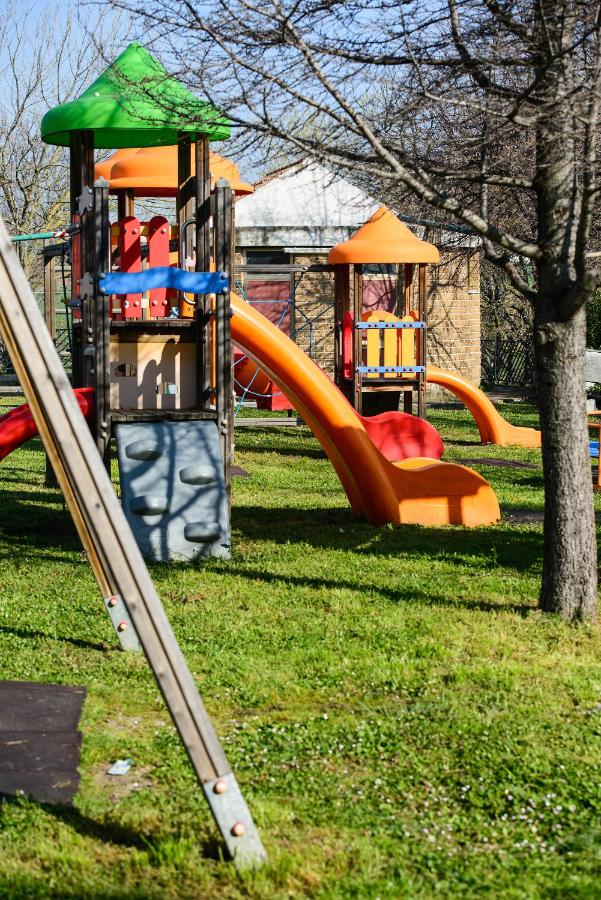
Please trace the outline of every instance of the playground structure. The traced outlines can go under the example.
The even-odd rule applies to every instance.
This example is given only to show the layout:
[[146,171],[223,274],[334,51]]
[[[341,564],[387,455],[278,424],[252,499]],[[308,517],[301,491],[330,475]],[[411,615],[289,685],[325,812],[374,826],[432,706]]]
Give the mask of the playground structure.
[[[279,386],[313,431],[336,470],[354,513],[373,523],[480,526],[494,524],[501,517],[497,499],[485,479],[463,466],[441,462],[442,440],[424,418],[391,410],[369,418],[353,407],[334,383],[272,323],[233,293],[233,187],[217,176],[219,159],[215,157],[212,185],[209,141],[228,137],[228,125],[218,113],[175,83],[143,48],[133,43],[77,100],[50,111],[42,123],[43,140],[70,147],[72,364],[73,391],[4,230],[0,229],[0,328],[29,404],[0,418],[0,459],[39,431],[90,560],[109,616],[124,649],[144,649],[230,854],[239,865],[259,863],[265,856],[260,839],[154,590],[140,552],[154,561],[229,554],[230,528],[229,479],[232,448],[232,340]],[[367,337],[392,334],[413,357],[390,372],[359,371],[351,378],[355,400],[372,374],[379,376],[367,387],[418,395],[418,410],[422,411],[425,380],[425,328],[421,328],[427,280],[419,268],[417,311],[411,307],[413,276],[405,275],[406,318],[399,328],[394,318],[365,319]],[[161,215],[144,224],[135,217],[135,196],[158,196],[139,183],[118,184],[118,221],[110,225],[109,183],[94,170],[94,149],[115,147],[123,152],[110,164],[111,179],[117,166],[134,168],[166,149],[170,167],[177,160],[177,182],[163,183],[164,197],[176,195],[176,226]],[[113,438],[117,447],[123,503],[119,506],[106,471]],[[191,126],[165,110],[183,108],[195,117]],[[352,339],[355,369],[364,350],[359,336]],[[342,267],[337,299],[347,297]],[[361,285],[355,291],[355,323],[359,317]],[[434,376],[449,384],[452,376],[434,371]],[[474,407],[482,402],[461,387]],[[152,105],[152,90],[159,92],[162,102]],[[487,425],[492,415],[485,409],[481,420]],[[143,82],[143,95],[133,88]]]
[[[167,75],[144,49],[134,43],[76,100],[48,112],[42,123],[42,139],[71,147],[71,254],[72,366],[74,387],[94,389],[92,429],[100,455],[108,462],[112,437],[116,440],[125,510],[145,556],[157,561],[229,554],[229,480],[232,439],[232,407],[228,303],[214,300],[231,278],[232,190],[222,179],[211,189],[209,141],[227,138],[230,129],[216,111],[200,101]],[[177,185],[164,185],[165,194],[175,195],[177,225],[173,227],[163,215],[143,224],[134,216],[135,189],[118,188],[118,221],[110,226],[108,183],[94,173],[94,148],[120,147],[119,161],[122,166],[146,147],[154,157],[161,149],[177,162]],[[144,266],[165,274],[148,292],[101,293],[100,277],[115,268],[122,272],[140,272]],[[207,291],[199,294],[188,278],[185,291],[168,283],[173,264],[206,273]],[[196,446],[200,469],[193,472],[188,459]],[[181,122],[181,107],[196,120],[193,127]],[[215,155],[212,163],[235,174],[231,165]],[[135,92],[135,84],[145,84],[144,93]],[[175,111],[169,121],[168,102]]]
[[[440,262],[437,247],[419,239],[385,207],[380,207],[366,223],[347,241],[333,247],[328,254],[328,262],[334,266],[335,276],[336,382],[359,413],[369,404],[370,410],[397,409],[402,392],[405,412],[413,411],[413,395],[417,393],[417,412],[420,419],[425,416],[427,264]],[[386,288],[392,286],[395,295],[382,298],[366,312],[364,293],[364,273],[373,266],[394,269],[394,276],[388,271]]]
[[[484,393],[459,375],[421,362],[426,359],[426,336],[427,266],[438,261],[438,250],[431,244],[420,240],[384,206],[347,241],[331,249],[328,264],[310,268],[334,273],[336,301],[336,383],[356,409],[374,397],[390,414],[364,416],[363,422],[375,442],[392,462],[415,455],[415,444],[406,445],[405,438],[420,428],[394,416],[402,393],[406,411],[411,412],[415,393],[418,416],[423,416],[426,381],[444,387],[459,398],[474,417],[482,443],[540,447],[540,433],[534,429],[514,426],[505,420]],[[175,189],[175,157],[172,148],[149,148],[145,150],[118,151],[95,169],[110,176],[109,189],[124,203],[122,192],[129,192],[131,204],[134,196],[153,197],[172,196]],[[292,404],[280,386],[246,354],[235,348],[234,381],[238,394],[256,399],[259,409],[293,409]],[[396,276],[383,282],[388,291],[388,305],[401,306],[410,312],[402,318],[387,310],[372,308],[362,312],[360,327],[355,329],[353,323],[363,302],[365,277],[369,265],[398,267]],[[229,173],[235,196],[245,196],[250,186],[240,180],[238,167],[213,153],[216,172]],[[429,431],[418,454],[440,458],[442,451]],[[417,369],[413,371],[355,373],[354,356],[361,357],[362,368]],[[255,271],[256,266],[237,266],[236,271]],[[379,440],[378,434],[384,428],[387,434],[386,444]],[[397,297],[390,304],[391,283]]]

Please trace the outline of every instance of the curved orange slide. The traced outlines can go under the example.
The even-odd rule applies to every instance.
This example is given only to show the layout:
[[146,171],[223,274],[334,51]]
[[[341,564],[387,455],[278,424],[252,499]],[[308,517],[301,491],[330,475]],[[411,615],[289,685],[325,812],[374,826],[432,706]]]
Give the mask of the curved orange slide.
[[479,431],[482,443],[488,443],[504,446],[515,445],[530,448],[539,448],[541,444],[541,432],[532,428],[513,425],[503,418],[488,397],[478,388],[457,374],[429,365],[427,369],[427,378],[428,382],[440,385],[455,394],[464,404],[473,416]]
[[394,464],[388,461],[372,442],[360,418],[326,374],[295,344],[265,317],[232,293],[232,339],[282,388],[322,445],[338,475],[355,514],[363,516],[375,525],[384,523],[434,525],[459,524],[474,526],[493,524],[500,519],[499,505],[492,488],[480,475],[465,467],[426,458],[411,459]]
[[[0,416],[0,461],[24,443],[37,435],[38,430],[28,405],[24,404]],[[83,388],[73,391],[85,418],[89,420],[93,411],[93,388]]]

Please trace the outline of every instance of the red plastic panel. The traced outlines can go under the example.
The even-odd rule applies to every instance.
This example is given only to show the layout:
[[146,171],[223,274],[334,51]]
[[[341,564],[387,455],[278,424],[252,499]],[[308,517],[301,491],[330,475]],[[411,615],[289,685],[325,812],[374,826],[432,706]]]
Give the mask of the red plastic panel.
[[[162,216],[156,216],[148,223],[148,264],[150,268],[170,265],[169,253],[170,228],[168,220]],[[149,318],[168,317],[170,307],[167,288],[155,288],[150,291],[149,310]]]
[[[141,228],[139,221],[136,217],[130,216],[123,219],[120,223],[121,228],[120,235],[120,271],[127,273],[140,272],[142,268],[140,232]],[[141,294],[128,294],[122,300],[123,318],[128,319],[142,319]]]

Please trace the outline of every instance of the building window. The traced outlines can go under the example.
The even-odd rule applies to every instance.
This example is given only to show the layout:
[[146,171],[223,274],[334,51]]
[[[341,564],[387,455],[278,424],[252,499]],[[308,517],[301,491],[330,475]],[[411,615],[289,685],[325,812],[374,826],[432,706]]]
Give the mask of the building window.
[[284,252],[278,249],[252,250],[246,249],[246,265],[253,265],[286,266],[290,265],[291,259],[290,254]]

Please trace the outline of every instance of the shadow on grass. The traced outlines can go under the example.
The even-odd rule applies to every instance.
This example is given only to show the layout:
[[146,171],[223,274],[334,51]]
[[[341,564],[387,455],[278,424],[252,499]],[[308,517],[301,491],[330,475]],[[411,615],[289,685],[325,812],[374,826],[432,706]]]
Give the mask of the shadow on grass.
[[[318,459],[325,459],[327,455],[317,444],[312,434],[287,436],[292,438],[295,442],[306,444],[308,446],[300,446],[296,445],[284,447],[280,445],[274,447],[271,443],[259,444],[244,440],[244,437],[240,438],[237,432],[236,437],[236,452],[261,453],[271,453],[286,457],[304,457]],[[253,429],[253,435],[259,434],[264,437],[274,437],[273,430],[261,429]]]
[[[39,802],[30,798],[24,801],[23,797],[2,796],[2,803],[20,805],[24,802],[32,804],[41,811],[50,815],[81,836],[109,845],[139,850],[148,853],[151,866],[155,858],[161,859],[161,837],[139,828],[124,825],[109,816],[99,819],[86,815],[72,805],[62,805]],[[200,836],[199,847],[203,858],[220,861],[228,858],[223,842],[215,835]],[[107,897],[106,893],[99,893],[97,897]],[[93,896],[86,891],[85,897]],[[123,896],[132,896],[129,893]]]
[[311,510],[289,507],[264,508],[236,506],[233,510],[233,527],[247,539],[269,541],[280,544],[291,543],[305,543],[316,548],[328,550],[351,550],[359,554],[380,555],[410,555],[414,553],[463,565],[467,556],[493,557],[494,565],[523,572],[530,569],[540,561],[542,550],[542,531],[510,529],[495,526],[472,529],[451,526],[441,527],[425,527],[413,525],[395,526],[375,526],[355,520],[348,509],[335,508]]
[[4,626],[0,626],[0,635],[10,635],[25,639],[39,638],[50,641],[57,641],[70,644],[83,649],[90,649],[105,652],[115,648],[107,644],[74,637],[50,634],[37,630],[33,630]]
[[[536,603],[528,604],[505,603],[503,602],[495,603],[482,600],[453,599],[440,595],[434,595],[418,588],[394,588],[378,586],[373,590],[393,603],[409,603],[453,609],[464,609],[472,611],[493,612],[510,611],[525,617],[536,608]],[[280,575],[257,569],[244,568],[237,569],[236,576],[256,582],[263,582],[267,584],[283,584],[302,588],[339,590],[343,589],[363,594],[367,590],[366,585],[359,584],[355,581],[291,575]]]

